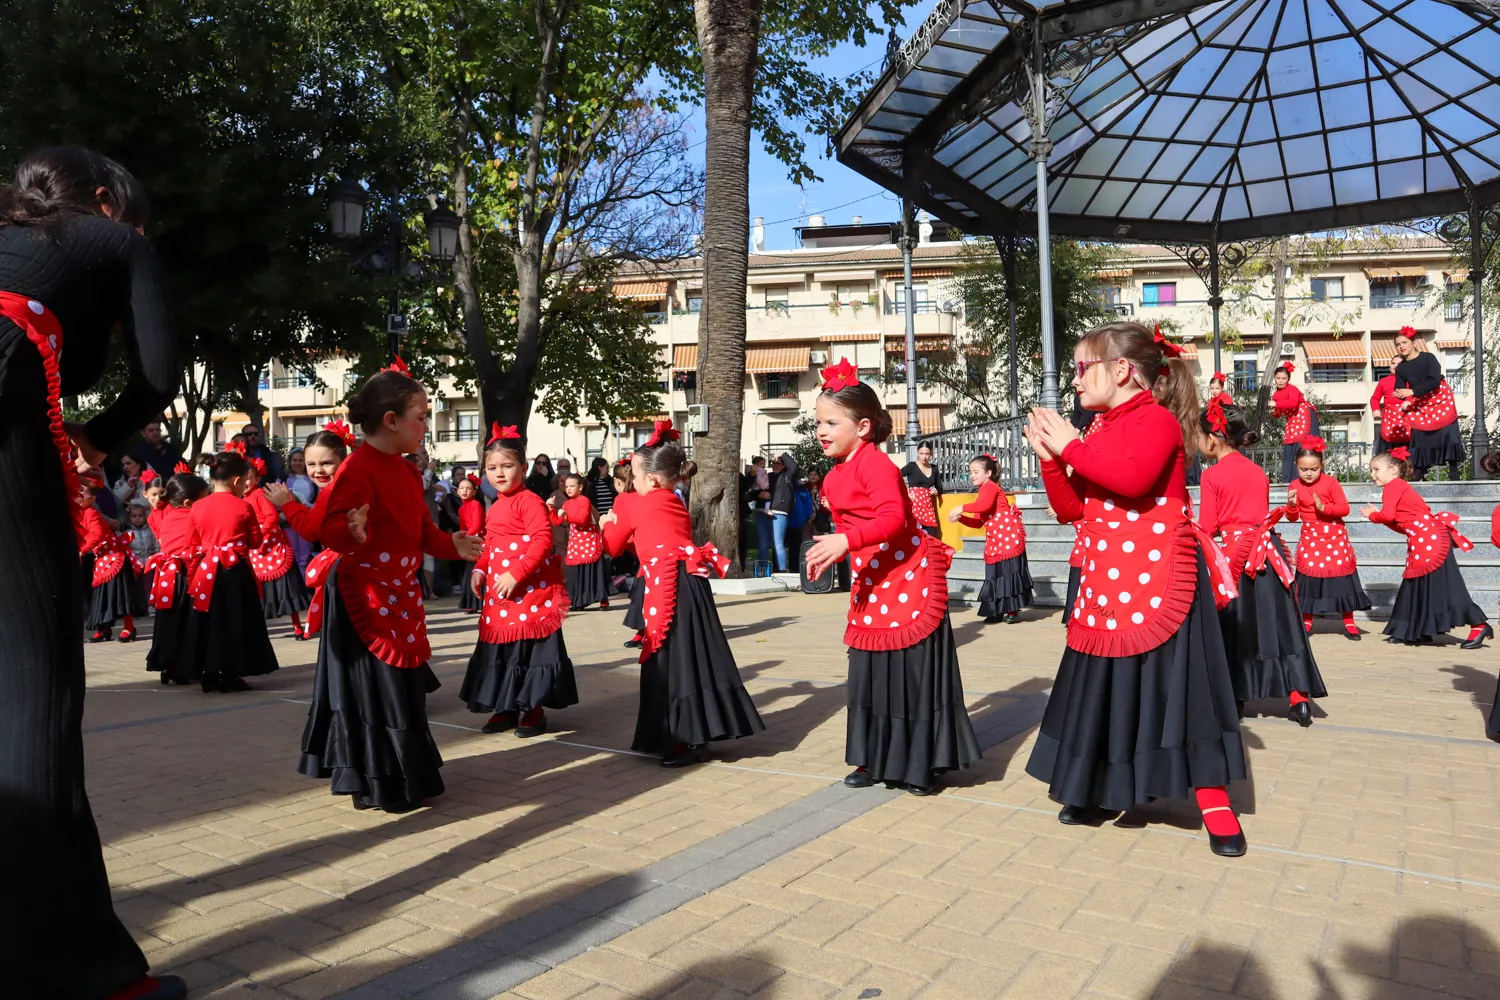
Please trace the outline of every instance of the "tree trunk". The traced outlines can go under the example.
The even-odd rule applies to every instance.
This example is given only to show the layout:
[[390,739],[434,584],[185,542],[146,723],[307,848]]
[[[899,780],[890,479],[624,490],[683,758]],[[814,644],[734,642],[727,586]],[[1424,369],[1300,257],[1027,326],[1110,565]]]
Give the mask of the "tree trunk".
[[232,376],[233,382],[232,389],[235,401],[239,409],[246,414],[248,424],[259,426],[266,432],[263,439],[269,441],[270,436],[267,428],[262,424],[263,412],[258,392],[260,366],[253,364],[234,364]]
[[1273,329],[1268,367],[1258,390],[1257,404],[1251,428],[1258,432],[1264,423],[1273,386],[1273,374],[1282,363],[1280,354],[1286,323],[1286,272],[1290,253],[1289,238],[1284,237],[1276,242],[1272,255],[1273,279]]
[[699,397],[710,409],[710,431],[696,440],[693,453],[699,469],[689,494],[697,541],[712,541],[738,570],[740,511],[739,483],[744,396],[746,321],[745,303],[749,236],[748,172],[755,74],[763,0],[698,0],[695,15],[705,77],[706,180],[703,251],[705,294],[700,320],[697,382]]

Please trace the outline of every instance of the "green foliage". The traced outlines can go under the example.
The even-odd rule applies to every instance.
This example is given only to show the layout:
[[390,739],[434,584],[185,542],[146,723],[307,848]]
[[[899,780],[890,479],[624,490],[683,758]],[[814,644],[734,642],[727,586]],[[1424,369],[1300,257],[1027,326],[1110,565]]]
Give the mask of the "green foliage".
[[810,471],[815,469],[826,475],[834,465],[834,460],[825,455],[816,437],[817,418],[810,416],[803,416],[794,421],[791,429],[798,437],[797,443],[789,450],[797,461],[803,478]]

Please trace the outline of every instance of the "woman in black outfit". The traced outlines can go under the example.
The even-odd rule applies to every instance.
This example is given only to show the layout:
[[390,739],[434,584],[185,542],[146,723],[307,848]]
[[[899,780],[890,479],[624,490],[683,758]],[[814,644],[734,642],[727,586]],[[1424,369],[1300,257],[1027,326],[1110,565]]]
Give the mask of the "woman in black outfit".
[[617,495],[617,491],[610,473],[608,461],[601,457],[596,456],[591,463],[589,471],[585,478],[585,492],[594,507],[596,514],[601,515],[611,510]]
[[941,500],[943,490],[940,470],[932,464],[933,448],[925,443],[918,446],[916,461],[907,463],[900,472],[907,487],[917,521],[926,533],[936,538],[941,538],[941,531],[935,510]]
[[1410,400],[1417,400],[1416,408],[1407,413],[1410,426],[1410,461],[1418,481],[1425,479],[1429,468],[1447,463],[1450,480],[1457,480],[1465,454],[1458,425],[1458,416],[1450,388],[1444,378],[1440,362],[1429,350],[1424,340],[1413,328],[1406,327],[1394,339],[1396,352],[1401,358],[1394,371],[1395,381],[1394,395],[1404,404]]
[[[81,725],[85,688],[79,565],[69,492],[78,483],[73,463],[59,450],[71,442],[84,462],[95,465],[165,408],[177,390],[178,368],[158,260],[138,228],[145,223],[146,203],[137,183],[119,164],[85,150],[54,147],[23,159],[11,186],[0,192],[0,465],[27,488],[0,493],[0,636],[0,890],[6,918],[0,929],[0,959],[7,996],[57,1000],[103,1000],[119,995],[158,1000],[185,996],[185,985],[177,977],[149,978],[146,958],[114,913],[98,834],[86,796]],[[128,341],[129,381],[114,402],[85,426],[62,425],[59,396],[86,393],[100,379],[117,324]],[[54,336],[66,363],[58,370]]]
[[534,458],[532,470],[525,480],[524,484],[527,489],[541,497],[544,501],[553,495],[556,487],[555,479],[556,475],[549,457],[544,454],[539,454]]

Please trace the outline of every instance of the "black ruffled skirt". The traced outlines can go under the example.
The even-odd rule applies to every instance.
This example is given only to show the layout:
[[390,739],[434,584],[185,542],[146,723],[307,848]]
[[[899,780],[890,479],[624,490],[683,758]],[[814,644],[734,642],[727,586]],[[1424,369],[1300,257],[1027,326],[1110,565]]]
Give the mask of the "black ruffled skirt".
[[979,615],[987,620],[1016,613],[1033,602],[1033,583],[1026,554],[1020,555],[994,563],[986,563],[984,580],[979,597]]
[[1406,643],[1427,640],[1461,625],[1476,626],[1487,621],[1484,612],[1472,601],[1457,564],[1455,553],[1451,549],[1443,563],[1437,570],[1419,577],[1402,579],[1384,633]]
[[644,604],[645,578],[641,576],[635,576],[631,587],[629,604],[623,623],[625,627],[639,631],[645,629],[644,612]]
[[275,579],[262,583],[262,604],[265,618],[269,620],[300,613],[306,610],[311,604],[311,593],[305,585],[303,575],[294,562],[287,572]]
[[1166,643],[1141,655],[1109,658],[1065,650],[1026,772],[1049,785],[1049,797],[1064,804],[1124,811],[1155,798],[1186,798],[1193,788],[1222,786],[1247,776],[1235,695],[1205,562],[1199,554],[1196,599],[1181,627]]
[[932,633],[912,646],[890,652],[850,649],[847,691],[846,763],[866,769],[875,780],[929,787],[935,774],[966,767],[983,757],[965,706],[961,673],[948,615]]
[[337,584],[335,564],[324,586],[325,607],[312,702],[302,741],[299,772],[312,778],[331,779],[332,795],[354,795],[356,805],[395,810],[409,809],[446,790],[440,772],[443,762],[427,721],[426,696],[441,686],[429,665],[400,669],[377,659],[363,644],[347,615]]
[[1072,611],[1076,604],[1081,583],[1081,576],[1082,566],[1070,566],[1065,600],[1061,622],[1066,628],[1068,624]]
[[146,662],[147,671],[164,672],[168,680],[177,678],[180,683],[185,683],[191,678],[184,678],[178,666],[187,642],[187,632],[191,603],[188,591],[191,575],[187,572],[178,572],[172,608],[158,609],[152,621],[152,639]]
[[1336,577],[1316,577],[1298,573],[1295,583],[1299,611],[1303,614],[1343,614],[1373,608],[1371,600],[1363,589],[1357,570],[1350,574]]
[[679,562],[676,603],[672,622],[662,646],[642,663],[638,717],[632,747],[633,751],[665,755],[681,745],[696,745],[751,735],[763,731],[765,727],[743,684],[716,609],[708,580],[689,573]]
[[471,657],[459,695],[471,712],[491,713],[512,712],[522,714],[533,708],[563,709],[579,702],[573,668],[567,652],[562,629],[541,639],[524,639],[502,644],[480,641]]
[[[1287,698],[1293,690],[1313,698],[1327,696],[1325,687],[1315,662],[1298,606],[1274,570],[1268,565],[1254,578],[1242,573],[1238,582],[1238,595],[1218,615],[1237,700],[1244,701]],[[1286,558],[1285,548],[1278,537],[1273,540]]]
[[193,609],[190,601],[183,603],[188,617],[181,654],[175,667],[168,667],[168,678],[179,683],[204,682],[206,687],[217,678],[240,678],[269,674],[279,668],[268,634],[256,579],[248,562],[243,561],[217,574],[209,610],[204,613]]
[[576,611],[583,610],[594,604],[607,604],[610,591],[608,558],[603,557],[591,563],[579,565],[565,565],[564,570],[564,578],[572,609]]
[[472,585],[472,574],[476,565],[472,562],[465,562],[461,564],[464,568],[461,581],[461,592],[459,604],[460,610],[477,614],[482,608],[482,597],[474,593]]
[[1412,427],[1409,448],[1409,460],[1415,469],[1422,470],[1465,460],[1465,451],[1457,422],[1427,432]]
[[131,564],[127,562],[111,580],[90,588],[89,609],[85,627],[90,630],[97,630],[111,627],[116,621],[125,617],[145,614],[147,607],[143,587]]

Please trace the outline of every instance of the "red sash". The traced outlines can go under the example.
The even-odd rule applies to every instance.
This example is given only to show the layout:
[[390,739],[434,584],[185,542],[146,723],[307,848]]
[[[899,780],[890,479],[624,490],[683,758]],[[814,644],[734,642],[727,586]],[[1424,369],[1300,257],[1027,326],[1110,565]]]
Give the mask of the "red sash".
[[[1403,404],[1407,419],[1412,428],[1431,432],[1454,423],[1458,420],[1458,414],[1451,388],[1445,378],[1439,384],[1437,388],[1425,395],[1412,397]],[[1387,436],[1386,440],[1395,440]]]
[[1447,558],[1453,544],[1457,544],[1462,551],[1472,551],[1474,544],[1457,530],[1459,516],[1452,512],[1430,512],[1430,513],[1412,522],[1405,531],[1407,538],[1407,559],[1402,578],[1417,578],[1437,570]]
[[95,557],[92,580],[92,586],[99,586],[114,579],[128,562],[139,572],[142,568],[132,549],[133,531],[110,536],[107,540],[96,545],[92,551]]
[[1237,581],[1242,574],[1255,578],[1269,564],[1289,591],[1292,587],[1296,575],[1271,540],[1276,536],[1272,528],[1281,518],[1284,512],[1283,507],[1272,508],[1261,525],[1230,525],[1222,527],[1221,532],[1225,540],[1224,549],[1229,560],[1232,579]]
[[172,609],[175,602],[175,591],[182,574],[188,573],[197,566],[202,554],[199,548],[171,554],[159,552],[148,559],[145,568],[148,573],[155,573],[148,597],[149,605],[158,610]]
[[910,499],[913,512],[919,525],[930,527],[938,526],[937,514],[934,505],[930,487],[907,485],[907,491]]
[[190,585],[194,610],[205,612],[209,610],[216,581],[222,571],[237,565],[247,554],[247,545],[241,541],[212,548],[205,548],[202,560],[195,569]]
[[305,572],[305,583],[313,591],[306,618],[306,635],[316,635],[321,629],[321,617],[325,592],[324,585],[329,575],[331,568],[338,560],[340,554],[330,549],[324,549],[310,559]]
[[0,315],[9,319],[22,330],[41,356],[46,380],[46,401],[50,432],[61,463],[66,502],[73,520],[77,541],[82,542],[87,534],[82,520],[83,510],[74,500],[82,485],[73,457],[73,445],[64,428],[61,405],[60,376],[58,357],[63,345],[63,333],[55,316],[41,302],[10,292],[0,291]]
[[713,572],[722,577],[727,573],[730,563],[710,541],[701,546],[683,545],[674,550],[659,545],[657,553],[642,559],[642,575],[646,577],[644,588],[643,614],[645,625],[640,662],[644,662],[661,647],[670,629],[675,611],[677,598],[677,564],[681,563],[689,574],[707,578]]

